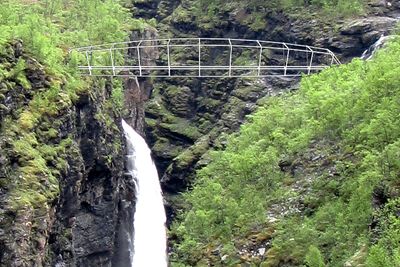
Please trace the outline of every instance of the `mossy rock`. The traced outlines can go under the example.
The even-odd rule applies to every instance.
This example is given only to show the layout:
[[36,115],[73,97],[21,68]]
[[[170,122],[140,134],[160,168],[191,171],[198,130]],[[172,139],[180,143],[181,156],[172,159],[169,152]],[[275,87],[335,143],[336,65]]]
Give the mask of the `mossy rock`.
[[181,153],[180,153],[178,157],[174,159],[176,162],[178,167],[181,168],[186,168],[189,166],[193,165],[193,163],[197,161],[203,154],[207,152],[210,146],[208,138],[208,136],[204,136],[193,145]]
[[219,109],[221,106],[221,100],[217,99],[209,98],[203,98],[201,102],[202,104],[206,109],[207,110],[211,112],[216,110],[214,109]]
[[158,123],[158,120],[149,118],[150,117],[146,117],[145,120],[147,126],[151,128],[155,128]]
[[148,101],[145,106],[146,114],[149,115],[154,118],[158,118],[158,117],[162,116],[163,112],[165,109],[165,108],[161,106],[160,101],[157,99],[153,99],[149,101]]
[[183,119],[179,118],[174,118],[175,122],[173,123],[165,123],[163,122],[159,124],[161,128],[169,132],[173,134],[175,134],[179,137],[180,136],[194,141],[201,137],[201,133],[198,131],[197,127],[192,125],[187,121]]
[[180,87],[172,85],[166,88],[164,94],[163,99],[164,97],[164,103],[166,103],[167,107],[172,113],[181,117],[192,117],[192,111],[191,104],[193,101],[193,95],[189,87],[184,86]]
[[179,146],[175,146],[166,138],[161,138],[163,137],[159,138],[158,138],[156,142],[152,148],[152,151],[156,153],[157,154],[161,154],[164,156],[162,157],[170,158],[170,159],[174,158],[180,154],[183,148]]
[[174,10],[172,17],[172,22],[182,24],[191,24],[194,22],[194,18],[193,14],[186,9],[181,6],[180,6]]
[[235,89],[233,93],[233,95],[240,99],[244,101],[256,101],[262,94],[263,96],[262,91],[266,88],[255,85],[251,85],[249,86],[241,86]]

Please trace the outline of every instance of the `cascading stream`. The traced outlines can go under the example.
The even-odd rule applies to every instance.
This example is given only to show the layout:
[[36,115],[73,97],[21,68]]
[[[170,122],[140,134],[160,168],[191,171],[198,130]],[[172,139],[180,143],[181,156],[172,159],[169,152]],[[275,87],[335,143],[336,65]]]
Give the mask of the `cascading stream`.
[[377,41],[366,50],[364,52],[361,57],[361,59],[365,60],[369,60],[373,57],[377,50],[379,50],[388,40],[392,38],[392,36],[386,36],[382,35]]
[[[365,50],[360,58],[364,60],[368,60],[372,59],[375,53],[381,48],[389,41],[395,37],[392,35],[386,35],[382,34],[379,39],[366,50]],[[396,22],[400,22],[400,16],[395,18],[398,21]]]
[[126,136],[128,149],[127,162],[128,171],[135,180],[136,190],[136,209],[134,217],[134,236],[132,244],[131,266],[136,267],[167,267],[166,244],[166,230],[165,226],[166,218],[162,194],[157,171],[151,156],[151,152],[143,138],[131,127],[124,121],[121,122]]

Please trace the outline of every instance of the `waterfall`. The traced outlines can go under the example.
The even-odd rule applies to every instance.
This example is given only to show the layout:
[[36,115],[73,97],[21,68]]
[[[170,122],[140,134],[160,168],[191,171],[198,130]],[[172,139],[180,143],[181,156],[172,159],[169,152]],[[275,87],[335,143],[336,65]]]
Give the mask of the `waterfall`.
[[134,218],[134,236],[132,244],[131,266],[136,267],[167,267],[166,244],[166,230],[165,226],[166,218],[162,194],[157,171],[151,156],[151,152],[143,138],[131,127],[124,121],[121,122],[126,136],[128,149],[127,162],[128,171],[135,180],[136,190],[136,206]]
[[382,48],[389,39],[393,37],[391,36],[386,36],[382,35],[377,41],[366,50],[364,52],[361,57],[361,59],[366,60],[370,60],[376,52],[378,49]]

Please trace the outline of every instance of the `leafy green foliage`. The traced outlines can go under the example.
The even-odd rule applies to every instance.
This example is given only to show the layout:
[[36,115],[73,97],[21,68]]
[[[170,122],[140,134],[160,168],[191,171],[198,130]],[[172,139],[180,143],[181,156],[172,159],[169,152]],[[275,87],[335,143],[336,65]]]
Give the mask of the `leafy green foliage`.
[[317,247],[313,246],[310,246],[309,249],[308,253],[306,255],[305,259],[307,266],[312,267],[325,267],[324,261],[320,251]]
[[123,1],[105,0],[107,1],[95,0],[87,0],[67,1],[63,0],[45,1],[41,1],[38,3],[28,3],[24,4],[23,1],[13,0],[4,0],[0,5],[0,28],[2,32],[0,44],[3,44],[12,38],[20,38],[24,40],[24,44],[34,56],[54,69],[60,70],[64,66],[63,58],[67,55],[68,49],[77,46],[81,46],[115,42],[122,41],[126,41],[128,37],[128,31],[134,29],[143,29],[147,25],[146,21],[139,19],[132,19],[128,9],[122,6]]
[[111,94],[111,98],[112,108],[116,111],[120,113],[123,111],[124,101],[124,97],[122,81],[118,80],[113,80],[113,89]]
[[[398,203],[400,134],[400,81],[398,60],[400,56],[400,40],[397,38],[371,61],[366,62],[355,58],[352,63],[328,69],[319,74],[303,78],[300,91],[267,100],[265,106],[249,117],[249,123],[243,126],[239,134],[230,137],[225,150],[212,152],[210,164],[199,171],[192,191],[183,194],[187,208],[171,228],[176,237],[173,261],[198,266],[204,259],[216,263],[208,251],[229,243],[241,251],[241,240],[245,239],[249,232],[261,231],[270,225],[276,229],[272,239],[272,247],[266,255],[271,255],[263,264],[271,267],[290,262],[291,266],[342,266],[350,259],[371,266],[398,266],[399,221],[395,211]],[[301,186],[309,188],[299,200],[307,206],[305,211],[284,214],[285,201],[296,199],[297,187],[303,182],[307,182],[307,174],[291,177],[290,173],[281,171],[280,162],[302,160],[301,164],[310,171],[322,167],[309,160],[301,159],[314,144],[320,144],[325,151],[330,151],[327,157],[335,169],[335,174],[319,170],[312,172],[313,180]],[[386,194],[392,199],[379,217],[382,224],[377,244],[373,245],[370,233],[370,226],[377,210],[372,201],[375,191],[382,187],[391,189]],[[272,225],[267,212],[280,219]],[[364,252],[363,247],[370,247],[369,252]],[[293,178],[297,185],[292,188]],[[330,147],[333,142],[337,147]],[[276,210],[277,204],[281,209]]]
[[394,267],[400,265],[400,250],[399,246],[400,238],[400,220],[398,216],[400,205],[400,198],[390,200],[380,212],[379,216],[381,217],[380,220],[381,229],[383,233],[377,244],[371,247],[366,263],[366,267]]

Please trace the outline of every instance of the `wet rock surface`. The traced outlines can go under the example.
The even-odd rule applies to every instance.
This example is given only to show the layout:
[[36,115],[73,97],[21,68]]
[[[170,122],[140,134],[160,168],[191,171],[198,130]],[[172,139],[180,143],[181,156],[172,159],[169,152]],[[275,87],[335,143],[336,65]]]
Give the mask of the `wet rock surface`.
[[371,17],[358,19],[354,19],[346,22],[340,31],[341,36],[335,39],[333,43],[331,44],[332,48],[340,52],[345,56],[349,57],[353,56],[357,56],[378,40],[381,36],[389,34],[394,28],[398,20],[394,18],[377,16],[375,17]]
[[[69,171],[61,181],[62,189],[56,211],[57,219],[52,231],[49,244],[53,255],[52,264],[62,264],[66,266],[112,266],[112,260],[117,261],[121,256],[128,257],[128,251],[124,251],[123,244],[129,236],[122,237],[121,228],[129,228],[126,230],[133,230],[129,227],[132,217],[134,194],[134,186],[123,173],[124,168],[123,147],[117,150],[111,146],[115,142],[115,138],[124,139],[120,131],[108,131],[106,127],[94,119],[98,103],[95,98],[81,101],[73,112],[75,116],[66,132],[75,136],[76,150],[71,153],[68,159]],[[119,126],[119,121],[115,122]],[[113,162],[108,162],[110,158]]]

